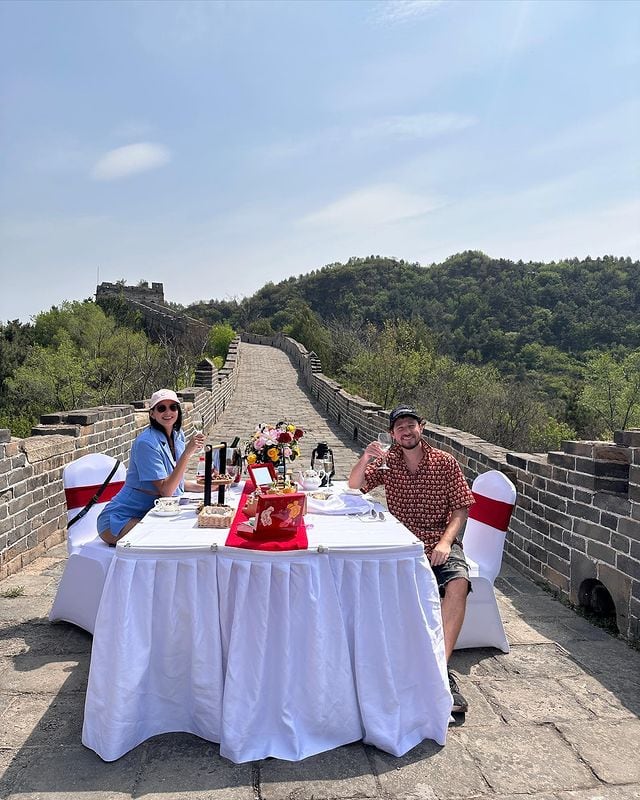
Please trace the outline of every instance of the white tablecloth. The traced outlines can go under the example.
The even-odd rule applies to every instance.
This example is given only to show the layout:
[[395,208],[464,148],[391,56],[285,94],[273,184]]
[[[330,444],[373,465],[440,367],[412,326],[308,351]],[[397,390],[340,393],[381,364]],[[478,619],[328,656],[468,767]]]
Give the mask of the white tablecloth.
[[444,745],[451,710],[437,587],[430,568],[415,537],[387,513],[384,521],[307,514],[309,551],[268,553],[223,547],[228,531],[196,528],[195,511],[187,509],[174,519],[147,516],[117,547],[96,621],[83,729],[83,743],[108,761],[115,760],[154,734],[183,730],[220,744],[220,754],[237,763],[271,756],[294,761],[359,739],[400,756],[427,737]]

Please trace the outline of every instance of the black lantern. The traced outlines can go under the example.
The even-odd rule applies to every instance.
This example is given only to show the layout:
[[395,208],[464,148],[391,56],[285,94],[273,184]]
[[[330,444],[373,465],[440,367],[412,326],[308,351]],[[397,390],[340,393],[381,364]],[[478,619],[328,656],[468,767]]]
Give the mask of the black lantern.
[[335,474],[335,466],[333,453],[326,442],[319,442],[312,452],[311,457],[311,467],[315,468],[316,461],[320,463],[317,465],[323,469],[325,476],[322,480],[322,486],[327,486],[331,485],[332,479]]

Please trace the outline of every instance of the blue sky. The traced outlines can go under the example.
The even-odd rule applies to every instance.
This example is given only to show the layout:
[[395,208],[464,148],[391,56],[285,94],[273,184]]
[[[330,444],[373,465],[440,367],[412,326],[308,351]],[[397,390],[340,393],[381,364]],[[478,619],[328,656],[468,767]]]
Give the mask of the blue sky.
[[162,281],[167,299],[178,302],[241,297],[275,281],[354,256],[381,254],[429,264],[469,248],[516,260],[547,260],[608,254],[640,258],[640,2],[454,2],[450,1],[218,2],[7,2],[0,2],[0,319],[25,320],[57,303],[93,296],[97,280]]

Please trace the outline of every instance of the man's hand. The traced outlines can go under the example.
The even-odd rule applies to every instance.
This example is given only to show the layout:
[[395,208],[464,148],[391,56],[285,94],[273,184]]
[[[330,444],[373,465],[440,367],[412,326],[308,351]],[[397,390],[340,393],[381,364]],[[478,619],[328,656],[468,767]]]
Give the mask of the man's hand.
[[367,446],[364,451],[364,455],[368,456],[368,460],[378,458],[384,458],[385,453],[380,444],[377,440],[372,440]]
[[435,545],[435,546],[430,556],[430,563],[434,566],[439,566],[443,564],[448,560],[451,550],[451,546],[447,543],[441,540]]

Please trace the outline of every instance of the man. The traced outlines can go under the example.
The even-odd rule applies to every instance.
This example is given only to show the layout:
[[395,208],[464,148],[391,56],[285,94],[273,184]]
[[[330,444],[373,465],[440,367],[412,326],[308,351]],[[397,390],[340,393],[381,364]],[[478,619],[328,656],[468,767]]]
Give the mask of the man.
[[[460,467],[454,457],[427,444],[422,438],[424,422],[416,410],[406,405],[399,405],[391,411],[388,425],[394,443],[386,455],[379,442],[371,441],[349,475],[349,487],[367,492],[380,485],[384,485],[389,511],[424,542],[426,554],[430,561],[440,592],[446,658],[448,663],[464,619],[467,595],[471,589],[468,568],[458,536],[462,533],[467,517],[467,509],[475,502]],[[467,703],[460,691],[453,674],[449,671],[449,682],[453,700],[453,711],[464,713],[467,709]],[[386,469],[380,469],[386,460]]]

